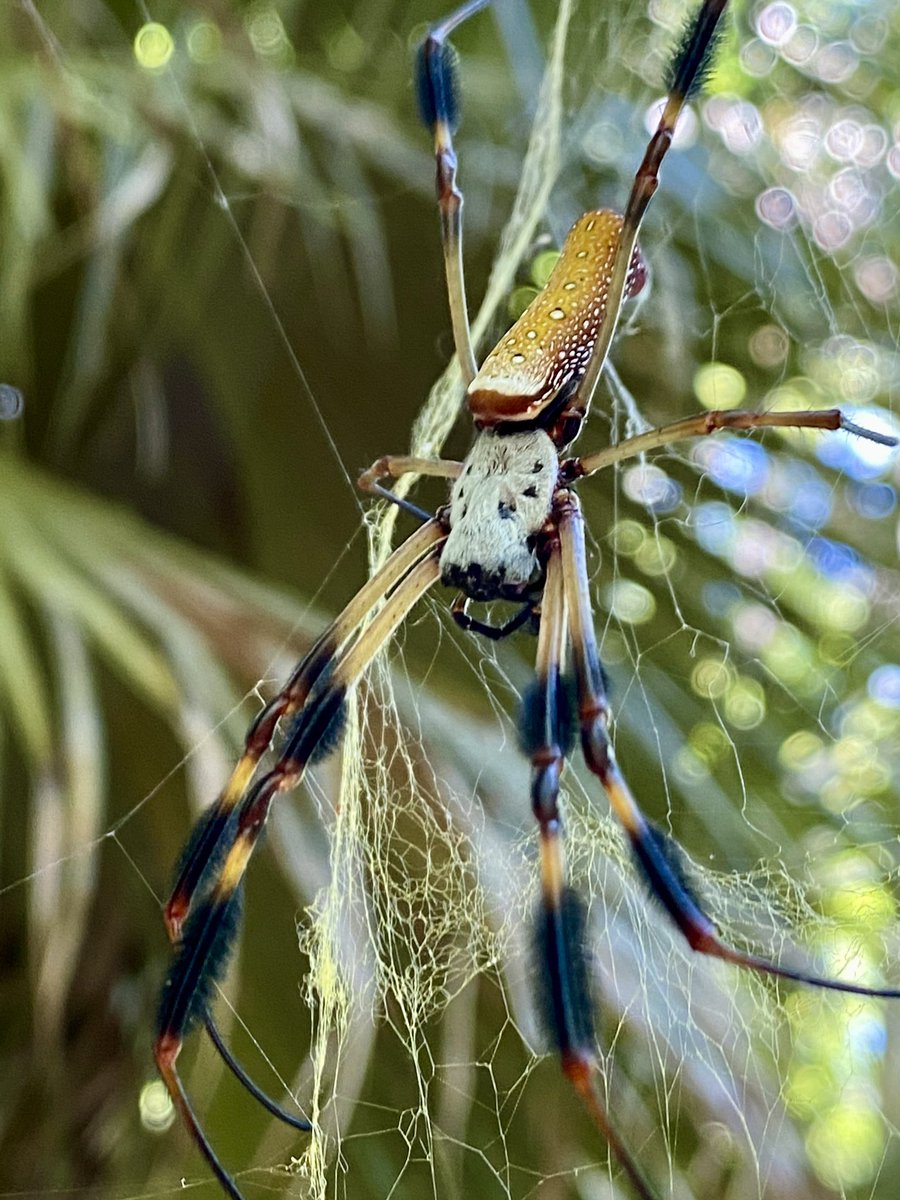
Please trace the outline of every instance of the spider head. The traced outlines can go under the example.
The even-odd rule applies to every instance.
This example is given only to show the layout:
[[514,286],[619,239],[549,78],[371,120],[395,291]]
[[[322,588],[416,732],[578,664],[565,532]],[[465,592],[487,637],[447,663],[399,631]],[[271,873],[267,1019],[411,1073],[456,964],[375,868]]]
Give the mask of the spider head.
[[514,433],[486,430],[479,435],[452,490],[449,516],[450,532],[441,557],[442,581],[448,586],[457,587],[473,600],[522,599],[540,578],[542,568],[533,545],[549,514],[558,473],[558,456],[552,440],[543,430]]

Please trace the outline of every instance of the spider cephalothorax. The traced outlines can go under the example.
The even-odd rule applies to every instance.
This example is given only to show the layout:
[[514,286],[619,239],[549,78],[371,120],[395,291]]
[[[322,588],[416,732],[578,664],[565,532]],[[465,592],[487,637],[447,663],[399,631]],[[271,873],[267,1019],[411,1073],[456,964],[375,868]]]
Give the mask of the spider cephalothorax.
[[[665,108],[636,175],[623,217],[601,210],[584,215],[573,227],[550,282],[478,370],[468,323],[461,257],[461,207],[451,135],[456,118],[455,58],[447,40],[454,28],[488,1],[470,0],[429,33],[420,51],[418,89],[423,118],[434,134],[444,251],[455,343],[478,435],[466,462],[387,456],[361,476],[361,487],[385,495],[379,479],[411,472],[454,479],[449,505],[433,517],[392,496],[425,520],[335,618],[250,728],[241,757],[217,802],[197,824],[183,855],[166,913],[167,930],[176,947],[160,1003],[155,1059],[174,1103],[218,1179],[233,1200],[242,1195],[209,1143],[192,1108],[175,1064],[185,1036],[203,1022],[221,1056],[247,1089],[278,1118],[301,1130],[311,1126],[263,1094],[226,1048],[208,1006],[234,943],[243,877],[276,796],[296,786],[337,737],[345,697],[421,597],[440,579],[464,593],[450,610],[463,627],[497,639],[531,622],[538,632],[534,684],[523,701],[522,748],[531,765],[531,808],[539,830],[540,902],[536,917],[535,958],[548,1034],[571,1081],[642,1200],[658,1196],[611,1123],[595,1080],[596,1051],[583,904],[567,881],[559,793],[561,775],[576,741],[630,843],[637,871],[692,949],[756,971],[861,995],[900,997],[897,989],[870,989],[790,968],[729,946],[694,896],[676,844],[647,820],[617,766],[609,734],[609,708],[592,615],[582,513],[573,485],[597,471],[670,442],[732,429],[786,426],[844,431],[892,445],[896,440],[855,426],[838,409],[798,412],[708,412],[641,434],[581,458],[558,459],[587,414],[624,300],[641,289],[647,273],[637,250],[637,235],[683,105],[704,77],[725,0],[704,0],[674,59]],[[501,627],[486,625],[466,615],[467,600],[520,600],[520,613]],[[275,762],[267,772],[258,769],[280,726],[284,737]]]

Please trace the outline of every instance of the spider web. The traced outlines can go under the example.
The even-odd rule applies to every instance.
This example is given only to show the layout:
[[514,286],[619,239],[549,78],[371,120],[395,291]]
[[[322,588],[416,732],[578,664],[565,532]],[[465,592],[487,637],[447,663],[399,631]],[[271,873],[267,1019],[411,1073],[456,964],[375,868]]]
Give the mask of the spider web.
[[[287,974],[301,984],[292,1043],[310,1049],[289,1086],[321,1128],[305,1146],[269,1123],[247,1136],[245,1103],[209,1056],[185,1067],[190,1088],[210,1112],[213,1140],[245,1189],[288,1186],[298,1195],[627,1195],[624,1185],[547,1058],[534,1008],[528,932],[537,894],[527,768],[517,753],[513,714],[530,674],[530,643],[491,647],[450,629],[435,600],[376,664],[355,698],[341,755],[314,772],[304,800],[279,808],[269,846],[293,891],[300,947]],[[776,958],[871,983],[897,982],[896,819],[891,805],[898,750],[893,499],[888,462],[842,436],[772,435],[678,447],[623,466],[581,489],[591,531],[598,635],[612,680],[617,755],[642,804],[688,848],[704,903],[728,938]],[[702,150],[671,158],[644,234],[656,289],[622,338],[582,449],[709,405],[855,406],[860,424],[887,422],[896,370],[896,156],[888,103],[848,87],[850,60],[887,53],[877,11],[830,16],[774,5],[740,15],[740,50],[728,47],[708,98],[696,105]],[[895,1195],[897,1148],[890,1004],[777,987],[692,957],[644,895],[596,785],[572,764],[565,793],[570,875],[587,902],[605,1087],[616,1121],[663,1196]],[[620,203],[643,138],[641,114],[597,93],[598,64],[624,71],[628,94],[648,99],[644,62],[662,64],[680,14],[634,7],[603,17],[563,1],[542,36],[547,56],[516,196],[475,323],[482,348],[502,323],[511,292],[524,286],[540,233],[559,241],[569,220],[594,202]],[[14,878],[32,887],[31,921],[46,962],[73,953],[55,903],[71,867],[100,871],[100,848],[114,847],[123,895],[142,907],[161,891],[142,833],[171,823],[158,773],[137,803],[54,857],[52,788],[45,789],[37,870]],[[219,687],[202,695],[197,668],[139,593],[150,568],[131,574],[109,558],[100,577],[155,629],[186,697],[176,708],[190,793],[209,801],[258,696],[237,708],[219,665],[201,673]],[[230,630],[255,603],[269,618],[262,633],[247,628],[247,660],[272,664],[257,686],[267,695],[294,653],[284,631],[322,627],[214,569],[190,583],[188,561],[167,565],[181,608]],[[267,922],[291,923],[251,882],[242,957],[225,993],[236,1004],[234,1039],[257,1055],[286,1062],[266,1010],[282,1002]],[[196,102],[174,72],[158,77],[159,92],[189,115],[227,235],[243,239],[239,195],[225,186]],[[459,377],[451,367],[419,413],[410,440],[414,453],[440,453],[459,417]],[[383,559],[405,520],[392,507],[361,518],[372,566]],[[203,1177],[182,1146],[154,1171],[154,1187],[174,1192],[181,1173]],[[319,383],[309,393],[346,477],[354,473]],[[478,245],[477,159],[463,129],[461,152]],[[77,663],[91,641],[56,620],[58,652]],[[143,1097],[144,1126],[167,1125],[152,1090]],[[260,268],[270,335],[279,306]],[[71,716],[92,707],[76,690],[59,707]],[[139,1168],[130,1160],[118,1182],[135,1196]],[[42,9],[37,22],[49,42],[64,36]],[[300,391],[307,388],[303,354],[289,368]],[[57,67],[86,83],[62,45]],[[265,252],[243,241],[255,271]],[[663,356],[666,372],[647,371],[648,357]],[[36,994],[56,994],[45,972]],[[344,555],[333,571],[343,595]],[[402,446],[371,444],[367,457]]]

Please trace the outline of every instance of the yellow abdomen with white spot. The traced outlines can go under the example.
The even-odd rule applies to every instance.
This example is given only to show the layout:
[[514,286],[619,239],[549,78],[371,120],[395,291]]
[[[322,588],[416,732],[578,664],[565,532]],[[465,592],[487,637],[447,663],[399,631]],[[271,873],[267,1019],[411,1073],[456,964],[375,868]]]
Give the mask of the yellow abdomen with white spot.
[[[479,425],[487,427],[504,422],[533,420],[553,401],[563,386],[583,375],[600,327],[606,317],[608,290],[622,227],[622,216],[610,210],[589,211],[573,225],[546,285],[482,364],[467,392],[469,408]],[[646,280],[646,269],[639,250],[634,253],[625,290],[626,297],[636,295]]]

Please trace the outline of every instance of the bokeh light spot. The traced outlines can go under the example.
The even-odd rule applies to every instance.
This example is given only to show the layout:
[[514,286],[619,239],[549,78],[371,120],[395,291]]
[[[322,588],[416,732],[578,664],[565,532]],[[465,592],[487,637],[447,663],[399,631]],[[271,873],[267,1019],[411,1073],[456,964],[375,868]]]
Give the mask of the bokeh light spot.
[[622,622],[635,625],[647,622],[655,615],[656,603],[652,593],[644,586],[634,581],[620,578],[612,583],[607,594],[607,603],[610,613]]
[[705,441],[696,445],[693,452],[694,459],[718,485],[740,496],[754,495],[764,488],[767,479],[770,457],[767,450],[760,443],[744,438],[730,437]]
[[854,73],[858,65],[858,57],[852,45],[846,41],[833,41],[822,45],[816,53],[813,70],[823,82],[831,84],[845,83]]
[[610,540],[614,552],[630,557],[638,551],[647,539],[647,531],[638,521],[617,521],[610,531]]
[[802,730],[788,736],[784,741],[779,749],[779,761],[788,769],[800,769],[808,765],[811,761],[823,751],[823,743],[820,737],[808,730]]
[[634,554],[634,561],[636,565],[643,573],[652,577],[666,575],[673,569],[678,555],[674,543],[663,535],[658,535],[646,538]]
[[867,684],[867,688],[869,696],[883,706],[893,709],[900,709],[900,667],[896,664],[885,664],[875,669],[870,675]]
[[828,127],[824,141],[825,149],[830,156],[837,161],[844,162],[852,161],[863,148],[863,132],[861,124],[857,121],[850,118],[846,118],[835,122]]
[[9,384],[4,383],[0,385],[0,421],[12,420],[20,416],[24,408],[24,396],[20,390]]
[[142,1087],[138,1101],[140,1120],[144,1129],[154,1133],[163,1133],[170,1128],[176,1117],[174,1105],[165,1086],[161,1080],[153,1080]]
[[761,79],[770,73],[778,61],[776,52],[771,46],[761,39],[749,39],[741,48],[740,55],[741,66],[746,74]]
[[744,376],[734,367],[720,362],[709,362],[699,367],[695,373],[693,381],[693,387],[696,397],[705,408],[712,410],[738,407],[746,396],[747,386]]
[[819,37],[815,28],[807,24],[799,24],[781,47],[781,52],[786,61],[798,67],[805,67],[813,58],[819,46]]
[[619,520],[613,527],[610,533],[610,541],[616,553],[631,556],[637,553],[646,540],[648,535],[644,527],[636,521],[630,520]]
[[688,735],[688,744],[697,758],[709,767],[714,766],[724,757],[732,753],[732,741],[720,726],[711,722],[702,722],[695,725]]
[[623,478],[623,489],[627,497],[654,512],[668,512],[677,507],[681,499],[681,489],[679,484],[673,480],[659,467],[650,464],[632,467],[625,472]]
[[816,1173],[827,1186],[842,1191],[859,1187],[871,1181],[881,1164],[884,1148],[884,1131],[881,1115],[862,1098],[855,1103],[850,1100],[837,1104],[814,1119],[806,1138],[806,1146],[810,1161]]
[[259,56],[268,60],[274,65],[287,65],[293,57],[293,51],[281,15],[275,7],[265,1],[252,5],[244,17],[244,24],[248,38],[254,50]]
[[552,272],[561,257],[559,249],[548,249],[538,253],[532,261],[530,272],[532,281],[539,289],[544,287],[549,279]]
[[691,674],[691,686],[697,694],[707,699],[718,699],[724,696],[734,683],[736,675],[733,667],[725,661],[719,658],[705,657],[696,664]]
[[538,293],[538,287],[522,285],[513,289],[508,298],[507,305],[510,316],[515,320],[521,316]]
[[862,56],[872,56],[876,54],[882,49],[888,34],[888,23],[884,16],[877,12],[870,13],[860,8],[860,14],[852,24],[849,33],[851,43],[856,51]]
[[186,42],[188,54],[192,61],[199,65],[206,65],[214,62],[220,57],[223,44],[222,33],[218,25],[208,20],[199,20],[192,25],[187,35]]
[[735,539],[736,529],[733,512],[729,506],[721,502],[706,502],[694,507],[691,518],[697,542],[704,549],[711,553],[723,556],[732,549]]
[[823,251],[832,252],[846,245],[853,232],[853,226],[849,218],[845,213],[835,210],[828,210],[818,215],[813,223],[812,232],[814,241]]
[[174,52],[174,40],[168,29],[159,22],[147,22],[139,29],[135,36],[133,46],[136,60],[143,69],[154,71],[162,70],[169,62]]
[[797,17],[795,8],[782,0],[766,5],[759,13],[755,22],[758,35],[762,40],[773,46],[780,46],[792,36],[797,26]]
[[865,125],[863,129],[863,144],[856,156],[856,162],[860,165],[866,167],[876,166],[883,159],[888,147],[888,137],[886,131],[879,125],[870,123]]
[[896,264],[884,254],[860,259],[856,261],[853,268],[854,278],[858,288],[872,304],[885,304],[897,297],[898,291],[898,269]]
[[782,328],[773,324],[766,324],[757,328],[750,337],[748,344],[748,348],[751,358],[757,366],[768,368],[774,368],[781,365],[786,361],[790,346],[789,338]]
[[774,229],[781,230],[790,227],[795,221],[797,217],[797,205],[794,195],[787,188],[776,186],[767,189],[758,196],[756,202],[756,212],[760,220]]
[[367,41],[353,24],[348,22],[341,25],[327,43],[326,50],[329,63],[337,70],[344,73],[352,73],[358,71],[365,63],[369,47]]
[[758,145],[763,135],[763,127],[762,118],[756,106],[746,101],[738,101],[728,105],[719,124],[719,131],[724,143],[731,153],[737,155],[746,155]]
[[761,723],[766,713],[766,703],[763,689],[757,680],[747,676],[739,676],[728,690],[724,702],[724,714],[728,722],[736,728],[746,730],[753,728]]
[[852,506],[862,517],[873,520],[881,520],[893,513],[897,504],[897,495],[893,486],[883,483],[866,483],[860,484],[852,483],[848,490],[848,497]]

